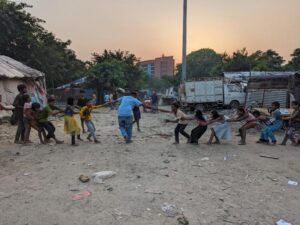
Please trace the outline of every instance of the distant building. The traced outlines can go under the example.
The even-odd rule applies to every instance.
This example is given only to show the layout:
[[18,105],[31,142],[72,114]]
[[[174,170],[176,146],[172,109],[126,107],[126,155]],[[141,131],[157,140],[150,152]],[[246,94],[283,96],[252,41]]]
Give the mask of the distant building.
[[150,76],[157,76],[159,77],[163,75],[173,76],[174,75],[175,63],[173,56],[164,56],[163,54],[163,56],[159,58],[155,58],[154,60],[149,60],[140,62],[140,65],[141,67],[144,71],[146,73]]

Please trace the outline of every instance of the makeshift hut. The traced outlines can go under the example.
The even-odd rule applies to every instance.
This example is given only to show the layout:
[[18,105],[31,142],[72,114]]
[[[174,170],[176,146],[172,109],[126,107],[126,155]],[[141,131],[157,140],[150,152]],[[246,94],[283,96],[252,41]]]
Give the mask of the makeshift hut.
[[[46,103],[46,92],[45,77],[43,73],[37,70],[31,68],[11,58],[6,56],[0,55],[0,95],[2,96],[2,100],[3,104],[8,105],[12,105],[15,97],[18,93],[17,86],[22,83],[27,86],[28,92],[31,96],[33,101],[42,104]],[[6,112],[0,112],[0,117],[5,116]]]
[[56,100],[58,104],[65,104],[67,100],[67,98],[73,96],[76,100],[79,96],[81,91],[83,90],[85,93],[85,98],[90,99],[92,99],[93,94],[97,91],[91,88],[86,85],[86,81],[87,77],[83,77],[79,79],[78,79],[63,85],[51,90],[51,94],[55,95],[56,96]]

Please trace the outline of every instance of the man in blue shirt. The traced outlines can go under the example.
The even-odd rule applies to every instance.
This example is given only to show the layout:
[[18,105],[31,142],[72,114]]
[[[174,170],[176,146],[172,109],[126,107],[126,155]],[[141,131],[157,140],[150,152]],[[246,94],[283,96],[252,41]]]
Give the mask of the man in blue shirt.
[[131,143],[133,123],[133,117],[132,112],[133,108],[137,106],[141,106],[142,104],[139,100],[133,97],[134,93],[130,93],[132,94],[130,96],[126,96],[120,97],[118,100],[120,103],[118,110],[118,115],[119,127],[120,131],[126,142],[127,143]]

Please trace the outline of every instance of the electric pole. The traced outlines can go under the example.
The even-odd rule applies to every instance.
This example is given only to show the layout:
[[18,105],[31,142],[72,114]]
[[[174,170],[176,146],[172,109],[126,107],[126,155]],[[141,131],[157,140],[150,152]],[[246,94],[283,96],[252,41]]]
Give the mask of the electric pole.
[[184,81],[186,80],[187,67],[186,62],[186,53],[187,31],[187,0],[183,0],[183,36],[182,53],[182,71],[181,80]]

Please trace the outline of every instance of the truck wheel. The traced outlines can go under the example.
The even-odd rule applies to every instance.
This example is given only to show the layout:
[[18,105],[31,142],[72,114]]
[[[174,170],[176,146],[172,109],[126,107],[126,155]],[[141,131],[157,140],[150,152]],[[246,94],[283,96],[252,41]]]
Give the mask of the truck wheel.
[[204,112],[206,108],[204,104],[197,104],[195,108],[197,110],[199,110],[203,112],[203,110]]
[[238,101],[234,100],[230,102],[230,108],[233,109],[237,109],[240,105],[240,103]]

